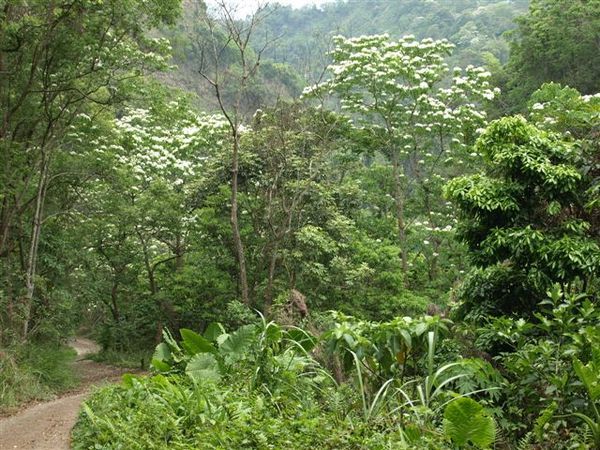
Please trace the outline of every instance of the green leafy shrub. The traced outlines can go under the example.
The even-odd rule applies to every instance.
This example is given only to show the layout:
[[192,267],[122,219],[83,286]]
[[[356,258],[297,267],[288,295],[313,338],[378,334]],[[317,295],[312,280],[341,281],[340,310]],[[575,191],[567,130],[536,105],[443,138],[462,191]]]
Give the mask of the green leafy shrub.
[[[596,413],[598,405],[593,389],[597,370],[597,349],[600,345],[600,311],[588,296],[564,292],[556,284],[548,293],[548,298],[539,304],[539,311],[531,321],[508,317],[494,318],[477,330],[474,342],[479,349],[491,353],[504,378],[501,384],[503,388],[495,400],[497,421],[500,427],[510,434],[522,437],[548,448],[566,449],[573,445],[587,445],[586,440],[593,443],[596,438],[594,424],[599,423]],[[579,426],[582,431],[587,428],[591,436],[588,440],[585,433],[575,432]]]
[[600,270],[600,248],[591,226],[592,217],[585,211],[584,205],[588,199],[586,192],[592,182],[584,173],[586,165],[579,156],[576,147],[557,134],[545,131],[529,123],[521,116],[503,118],[492,123],[478,139],[475,148],[483,156],[486,174],[458,177],[446,185],[446,194],[460,209],[459,237],[468,245],[471,259],[476,266],[460,292],[463,304],[459,312],[463,317],[473,312],[477,315],[530,314],[536,310],[547,289],[555,282],[589,287]]

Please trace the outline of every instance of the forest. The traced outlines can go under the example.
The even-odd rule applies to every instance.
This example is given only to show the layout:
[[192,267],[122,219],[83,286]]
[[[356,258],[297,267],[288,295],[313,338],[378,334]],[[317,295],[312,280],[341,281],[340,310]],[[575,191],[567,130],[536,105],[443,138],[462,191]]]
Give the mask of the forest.
[[[0,0],[0,448],[19,448],[15,439],[32,424],[15,425],[31,406],[78,394],[73,421],[65,430],[65,449],[440,449],[600,449],[600,0],[334,0],[317,5],[300,1],[295,7],[263,2],[253,8],[228,0]],[[87,342],[93,350],[82,351],[73,342]],[[58,448],[42,439],[35,448]]]

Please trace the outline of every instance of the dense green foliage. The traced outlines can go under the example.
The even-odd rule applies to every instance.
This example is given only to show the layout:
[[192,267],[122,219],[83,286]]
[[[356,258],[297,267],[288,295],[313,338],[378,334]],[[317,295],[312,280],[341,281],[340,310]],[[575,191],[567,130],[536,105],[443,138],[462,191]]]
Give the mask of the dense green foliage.
[[104,347],[97,361],[151,367],[148,376],[126,376],[121,384],[100,389],[85,403],[72,437],[75,448],[272,448],[391,449],[522,448],[591,449],[599,447],[600,285],[600,103],[597,61],[598,2],[549,0],[526,2],[487,0],[368,2],[370,21],[363,2],[341,1],[318,8],[262,8],[242,19],[223,4],[208,9],[202,1],[134,0],[0,1],[0,151],[0,407],[48,396],[73,384],[68,352],[59,345],[76,332],[88,332]]
[[463,307],[476,314],[518,313],[522,315],[533,313],[550,285],[556,281],[569,285],[578,281],[585,287],[589,286],[600,270],[600,249],[585,212],[591,179],[583,176],[579,166],[591,164],[574,151],[573,146],[559,139],[557,135],[539,130],[520,116],[501,119],[491,124],[478,141],[476,147],[482,154],[487,164],[486,173],[453,179],[447,186],[447,195],[458,205],[464,216],[458,235],[466,241],[476,267],[461,287],[465,302]]
[[552,81],[578,89],[582,94],[594,94],[600,91],[600,82],[598,78],[598,68],[600,61],[598,46],[598,30],[600,26],[600,3],[592,0],[532,0],[529,7],[529,12],[516,20],[518,27],[512,35],[510,58],[506,70],[506,90],[510,103],[518,107],[524,105],[527,99],[542,83]]
[[[186,329],[181,330],[182,341],[179,345],[169,334],[156,350],[152,364],[162,373],[150,378],[126,377],[123,386],[104,389],[85,407],[74,433],[77,448],[86,448],[98,444],[106,448],[197,448],[200,444],[204,448],[379,448],[452,448],[452,441],[460,445],[470,441],[478,448],[487,448],[495,439],[494,421],[478,402],[463,396],[453,397],[453,387],[464,388],[458,380],[471,376],[466,372],[457,372],[462,362],[434,367],[435,343],[445,326],[440,320],[432,317],[375,324],[338,316],[333,328],[321,337],[321,357],[338,355],[349,364],[343,364],[338,375],[347,381],[340,384],[319,361],[309,354],[318,343],[317,338],[302,329],[294,327],[284,329],[272,322],[246,326],[227,334],[219,324],[210,325],[203,336]],[[412,365],[407,365],[386,356],[387,345],[398,342],[397,350],[412,354]],[[417,378],[403,383],[406,371]],[[372,361],[370,355],[381,351],[378,361]],[[464,429],[465,418],[475,425]],[[436,428],[444,416],[444,430]]]

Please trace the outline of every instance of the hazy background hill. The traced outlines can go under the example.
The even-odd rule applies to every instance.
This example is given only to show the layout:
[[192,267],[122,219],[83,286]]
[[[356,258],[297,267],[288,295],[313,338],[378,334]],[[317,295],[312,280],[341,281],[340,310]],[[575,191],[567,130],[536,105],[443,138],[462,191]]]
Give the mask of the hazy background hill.
[[489,54],[504,62],[508,56],[508,45],[502,33],[514,28],[513,18],[526,12],[528,5],[528,0],[371,0],[341,0],[321,7],[307,7],[299,9],[277,6],[276,11],[267,18],[266,27],[270,34],[283,37],[269,50],[268,55],[276,61],[289,63],[305,78],[313,77],[321,71],[326,61],[324,52],[328,47],[331,36],[338,34],[349,36],[387,33],[395,37],[412,34],[419,38],[447,39],[456,45],[454,60],[459,65],[484,63]]
[[[529,0],[339,0],[325,5],[294,8],[273,3],[266,12],[266,17],[255,34],[254,46],[259,47],[267,40],[273,40],[265,52],[260,75],[255,82],[249,100],[250,104],[297,95],[304,86],[318,80],[329,61],[327,55],[332,36],[339,34],[350,36],[387,33],[396,37],[412,34],[419,38],[447,39],[457,46],[449,64],[458,66],[505,63],[508,57],[509,47],[504,33],[515,28],[514,19],[527,11]],[[198,94],[205,108],[214,109],[213,95],[207,91],[208,87],[198,74],[201,57],[199,49],[203,34],[208,32],[202,22],[206,14],[206,5],[200,0],[186,0],[183,17],[175,27],[165,32],[172,42],[177,70],[163,77],[168,83]]]

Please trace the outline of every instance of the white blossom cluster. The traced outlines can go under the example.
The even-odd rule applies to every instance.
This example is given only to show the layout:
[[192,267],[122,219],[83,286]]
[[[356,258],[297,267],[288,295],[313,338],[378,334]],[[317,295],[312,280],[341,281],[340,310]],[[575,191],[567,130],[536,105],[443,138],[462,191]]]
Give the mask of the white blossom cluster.
[[[444,61],[454,46],[447,41],[427,39],[418,41],[412,35],[395,41],[385,34],[352,38],[334,37],[335,47],[331,54],[333,62],[329,68],[331,77],[322,84],[305,88],[303,96],[336,95],[340,100],[342,110],[350,117],[357,128],[372,130],[376,136],[385,136],[383,145],[390,145],[401,159],[404,167],[410,166],[413,173],[410,178],[399,174],[404,183],[415,183],[416,178],[430,189],[439,189],[445,179],[439,172],[438,160],[461,166],[471,158],[480,158],[479,154],[469,149],[468,143],[485,129],[488,120],[483,106],[498,95],[499,91],[490,84],[491,73],[484,68],[472,66],[450,70]],[[434,205],[428,217],[409,226],[424,246],[448,238],[456,224],[451,205]]]
[[480,105],[495,98],[500,91],[490,85],[491,74],[485,68],[469,66],[465,69],[454,68],[451,86],[444,88],[436,87],[449,70],[444,60],[454,46],[447,41],[427,39],[418,42],[412,35],[393,42],[388,34],[350,38],[337,36],[333,39],[337,47],[331,52],[334,62],[329,68],[333,76],[323,84],[306,88],[303,95],[313,95],[325,92],[339,95],[342,109],[353,115],[359,114],[359,126],[378,124],[383,127],[397,139],[403,155],[408,155],[420,135],[443,134],[449,135],[448,148],[465,148],[463,141],[463,128],[483,129],[487,120],[485,112]]
[[170,180],[175,186],[183,184],[185,180],[194,177],[208,155],[212,154],[216,148],[222,146],[226,138],[226,122],[219,116],[198,116],[188,111],[178,112],[176,103],[172,102],[168,107],[166,117],[173,117],[171,123],[165,123],[147,109],[131,109],[120,119],[115,122],[120,144],[123,150],[116,155],[118,162],[129,167],[137,179],[148,181],[161,177]]

